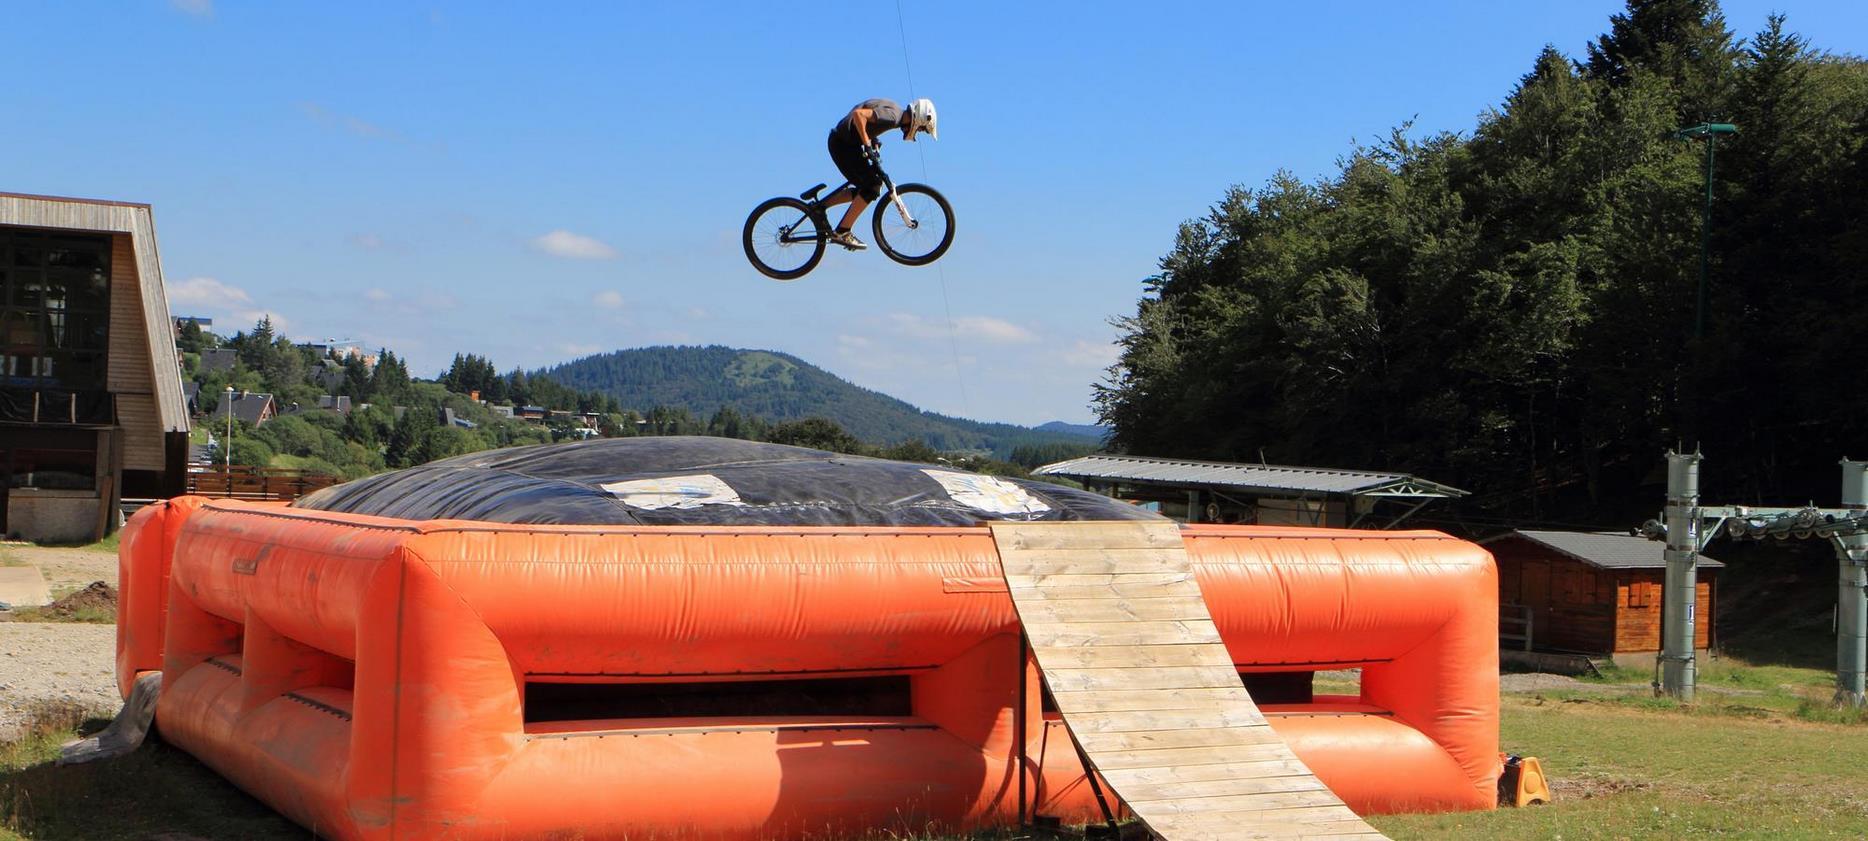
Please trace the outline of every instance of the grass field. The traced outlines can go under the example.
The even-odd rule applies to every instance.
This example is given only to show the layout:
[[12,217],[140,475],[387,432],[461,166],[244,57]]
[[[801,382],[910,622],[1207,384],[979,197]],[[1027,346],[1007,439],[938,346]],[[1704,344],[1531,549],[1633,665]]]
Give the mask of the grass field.
[[[1691,710],[1643,698],[1638,686],[1603,684],[1599,689],[1507,694],[1503,701],[1503,748],[1541,759],[1556,788],[1557,803],[1519,810],[1441,815],[1375,816],[1370,822],[1395,839],[1593,839],[1680,838],[1801,839],[1868,837],[1868,727],[1809,720],[1798,712],[1807,692],[1826,695],[1829,675],[1808,669],[1731,666],[1708,668],[1709,702]],[[64,768],[49,765],[59,745],[81,725],[70,715],[51,710],[34,737],[0,749],[0,841],[81,839],[139,841],[164,832],[212,841],[309,837],[180,752],[156,744],[115,763]],[[1045,837],[1026,833],[985,833],[964,840]]]

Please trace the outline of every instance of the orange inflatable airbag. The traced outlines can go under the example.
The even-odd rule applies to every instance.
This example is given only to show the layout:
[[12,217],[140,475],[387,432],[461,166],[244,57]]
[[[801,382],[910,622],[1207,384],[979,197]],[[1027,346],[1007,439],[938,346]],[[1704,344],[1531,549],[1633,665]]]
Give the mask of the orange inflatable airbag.
[[[1023,769],[1028,811],[1078,822],[1099,817],[1067,733],[1041,711],[1037,669],[1019,659],[1018,626],[985,528],[520,526],[450,521],[417,522],[185,497],[137,514],[121,542],[124,590],[118,657],[120,681],[157,667],[165,674],[156,723],[165,737],[296,821],[338,839],[783,838],[830,832],[1008,825],[1020,814],[1017,731],[1022,716],[1031,764]],[[1354,665],[1364,669],[1360,696],[1267,706],[1273,726],[1323,781],[1358,812],[1492,808],[1497,772],[1496,590],[1491,558],[1475,546],[1434,533],[1198,526],[1184,531],[1196,575],[1220,631],[1242,672],[1306,672]],[[864,692],[864,712],[684,714],[680,698],[785,690]],[[628,714],[554,713],[543,699],[566,687]],[[1031,688],[1020,705],[1020,667]]]

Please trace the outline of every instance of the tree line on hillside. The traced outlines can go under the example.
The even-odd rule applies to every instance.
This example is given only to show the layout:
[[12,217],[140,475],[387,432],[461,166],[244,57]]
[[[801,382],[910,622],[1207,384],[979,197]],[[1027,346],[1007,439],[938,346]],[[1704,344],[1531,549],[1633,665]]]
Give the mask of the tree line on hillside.
[[830,418],[861,439],[886,444],[920,440],[941,451],[978,450],[1006,460],[1020,447],[1055,445],[1083,446],[1101,443],[1084,436],[1033,429],[1010,424],[981,422],[924,411],[896,398],[858,386],[787,354],[716,346],[697,347],[657,347],[623,350],[579,359],[533,373],[573,388],[605,393],[627,405],[683,407],[703,417],[729,406],[744,414],[780,421],[817,417]]
[[[1145,454],[1404,470],[1475,491],[1477,507],[1507,518],[1623,524],[1661,505],[1654,472],[1666,447],[1704,442],[1708,492],[1735,502],[1834,498],[1836,458],[1859,451],[1868,426],[1868,393],[1845,382],[1862,320],[1853,305],[1868,281],[1868,62],[1822,51],[1772,15],[1750,39],[1735,38],[1713,0],[1632,0],[1578,61],[1546,46],[1506,98],[1468,133],[1415,136],[1406,127],[1348,154],[1335,174],[1309,183],[1282,172],[1259,188],[1234,187],[1203,217],[1184,223],[1132,316],[1123,319],[1122,357],[1098,392],[1097,407],[1118,448]],[[1695,322],[1707,147],[1673,132],[1706,121],[1739,125],[1716,146],[1709,299],[1702,336]]]
[[[252,330],[224,339],[188,322],[177,335],[186,375],[200,386],[197,408],[206,418],[215,416],[223,389],[272,394],[279,407],[300,407],[254,426],[235,418],[231,458],[235,464],[303,469],[352,479],[378,472],[494,448],[575,440],[591,436],[706,435],[789,444],[838,452],[950,465],[989,473],[1024,476],[1036,465],[1093,451],[1095,445],[1042,444],[1019,447],[1004,461],[979,452],[949,452],[918,439],[887,444],[866,442],[829,419],[814,417],[775,422],[723,405],[703,420],[684,407],[652,406],[642,413],[622,407],[613,396],[570,388],[545,375],[515,369],[501,375],[487,357],[458,353],[447,370],[432,382],[410,377],[405,361],[384,348],[372,367],[359,355],[327,355],[277,336],[269,319],[263,318]],[[537,424],[496,413],[487,404],[534,406],[558,413]],[[232,348],[236,361],[230,369],[209,371],[200,363],[203,350]],[[310,408],[325,394],[352,398],[349,413]],[[443,424],[443,409],[470,425]],[[223,429],[219,421],[204,424],[205,432]],[[585,423],[595,417],[594,431]]]

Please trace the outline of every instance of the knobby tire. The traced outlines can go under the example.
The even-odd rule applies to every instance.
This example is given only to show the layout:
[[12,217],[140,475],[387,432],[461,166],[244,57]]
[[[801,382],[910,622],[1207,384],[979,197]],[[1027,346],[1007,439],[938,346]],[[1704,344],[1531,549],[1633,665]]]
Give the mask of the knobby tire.
[[[950,204],[939,192],[924,184],[908,183],[896,186],[896,191],[911,208],[911,213],[919,213],[920,228],[908,229],[888,196],[879,201],[872,216],[872,229],[878,248],[895,262],[913,266],[926,265],[941,257],[952,244],[954,235],[954,215]],[[924,247],[929,239],[935,241],[931,249]],[[895,231],[893,242],[888,230],[891,226]]]
[[[798,279],[813,270],[822,259],[826,248],[826,231],[820,227],[819,220],[804,201],[790,197],[776,197],[761,203],[747,219],[742,235],[742,243],[747,258],[758,271],[776,280],[787,281]],[[774,265],[760,255],[760,247],[775,249],[774,254],[797,253],[809,253],[801,264]],[[795,221],[795,236],[810,236],[809,241],[784,243],[777,239],[779,228]]]

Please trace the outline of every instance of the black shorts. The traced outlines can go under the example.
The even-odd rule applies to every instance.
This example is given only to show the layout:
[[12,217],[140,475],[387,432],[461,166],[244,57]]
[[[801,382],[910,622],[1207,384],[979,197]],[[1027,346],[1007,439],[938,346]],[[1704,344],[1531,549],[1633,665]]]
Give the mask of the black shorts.
[[855,186],[858,192],[865,200],[873,202],[880,196],[883,186],[883,175],[879,167],[870,161],[863,153],[860,141],[853,133],[845,133],[833,128],[828,139],[828,148],[831,158],[842,175]]

